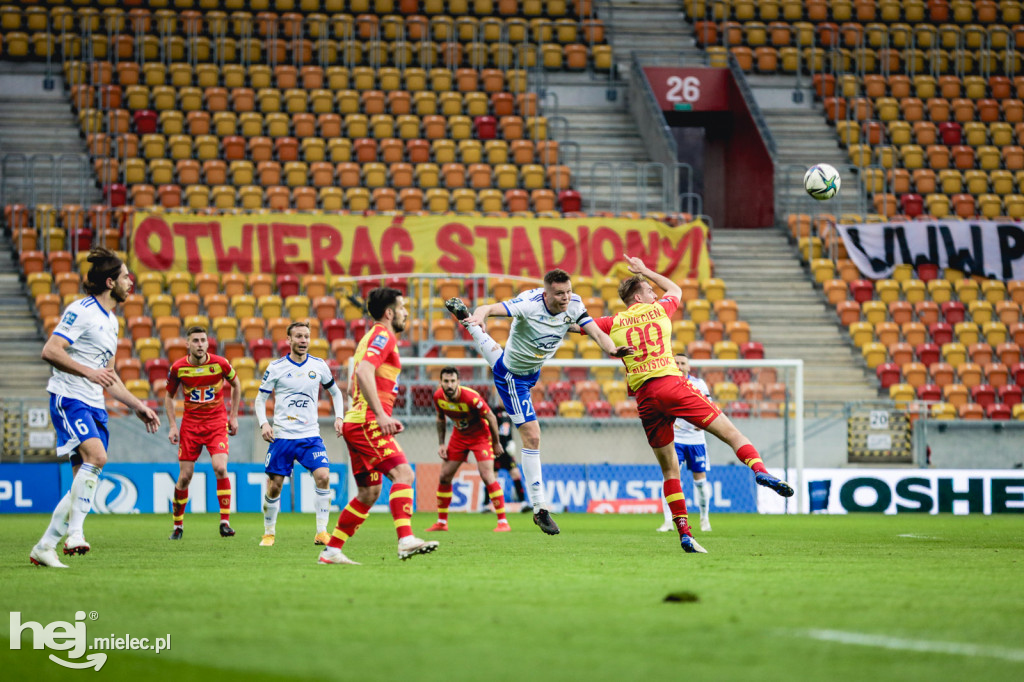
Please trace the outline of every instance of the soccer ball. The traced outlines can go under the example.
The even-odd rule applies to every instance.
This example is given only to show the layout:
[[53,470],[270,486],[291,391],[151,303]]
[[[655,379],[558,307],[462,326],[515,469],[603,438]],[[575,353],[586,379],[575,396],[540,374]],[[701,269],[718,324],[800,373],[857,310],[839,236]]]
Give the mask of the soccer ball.
[[840,189],[841,181],[838,171],[829,164],[817,164],[808,169],[804,177],[804,186],[809,195],[818,200],[827,200],[836,195]]

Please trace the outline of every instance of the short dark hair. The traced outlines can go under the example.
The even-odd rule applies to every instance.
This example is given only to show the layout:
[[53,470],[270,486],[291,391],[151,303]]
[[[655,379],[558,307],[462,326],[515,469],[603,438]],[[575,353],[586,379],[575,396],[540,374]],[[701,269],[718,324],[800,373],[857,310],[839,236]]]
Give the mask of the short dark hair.
[[563,283],[571,281],[569,273],[564,270],[556,268],[546,273],[543,280],[545,285],[548,285],[556,283]]
[[206,327],[199,325],[195,325],[189,327],[186,331],[186,338],[190,337],[191,335],[200,333],[205,335],[208,333]]
[[457,378],[460,377],[459,371],[456,367],[452,366],[447,366],[442,368],[440,372],[440,378],[448,374],[454,374]]
[[372,318],[377,321],[382,319],[387,309],[395,305],[397,298],[404,295],[399,289],[387,287],[377,287],[368,293],[366,306],[368,311]]
[[296,321],[291,323],[290,323],[287,329],[286,335],[290,337],[293,329],[300,327],[305,327],[310,331],[310,324],[306,321]]
[[640,287],[646,280],[642,275],[634,275],[621,282],[618,288],[618,294],[620,298],[627,306],[631,304],[635,295]]
[[116,279],[120,276],[123,263],[120,257],[111,250],[101,247],[97,247],[90,250],[87,260],[90,265],[84,286],[87,293],[91,295],[97,295],[109,290],[106,283],[108,279]]

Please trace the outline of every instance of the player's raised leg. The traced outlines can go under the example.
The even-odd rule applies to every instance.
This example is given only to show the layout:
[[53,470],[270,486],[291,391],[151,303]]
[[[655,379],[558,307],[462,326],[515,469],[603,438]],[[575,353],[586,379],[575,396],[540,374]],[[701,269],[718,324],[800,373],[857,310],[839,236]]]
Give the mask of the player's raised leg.
[[791,497],[794,493],[793,488],[785,481],[770,474],[764,465],[761,456],[753,445],[725,415],[721,414],[708,425],[706,430],[711,433],[730,446],[741,461],[755,472],[755,482],[759,485],[770,488],[782,497]]
[[[489,365],[493,367],[501,357],[503,353],[501,345],[490,336],[481,326],[474,324],[464,324],[473,339],[482,355]],[[458,298],[450,298],[445,303],[446,308],[461,322],[470,317],[470,313],[464,302]]]

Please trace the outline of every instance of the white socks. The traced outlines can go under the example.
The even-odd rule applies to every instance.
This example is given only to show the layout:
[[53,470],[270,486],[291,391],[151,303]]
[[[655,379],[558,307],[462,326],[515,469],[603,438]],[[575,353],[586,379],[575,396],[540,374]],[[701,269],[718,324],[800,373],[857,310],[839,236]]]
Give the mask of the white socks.
[[68,528],[68,521],[71,509],[71,492],[69,491],[61,499],[53,512],[50,523],[40,541],[39,544],[49,549],[54,549],[67,532]]
[[704,480],[694,482],[694,490],[701,516],[706,516],[708,513],[711,499],[713,495],[712,491],[712,487],[709,480],[705,478]]
[[534,509],[546,508],[545,492],[543,488],[541,464],[539,450],[521,448],[521,465],[525,481],[527,494]]
[[314,502],[315,506],[316,526],[317,533],[326,532],[328,523],[332,492],[331,488],[323,489],[315,488],[315,498]]
[[501,357],[503,353],[502,347],[480,327],[476,325],[472,325],[467,329],[478,346],[481,353],[488,363],[489,367],[493,367]]
[[265,524],[265,534],[275,534],[276,522],[280,508],[280,496],[272,499],[265,495],[264,500],[263,509]]
[[71,507],[68,521],[67,534],[70,536],[82,533],[85,517],[91,510],[101,468],[87,463],[82,463],[74,479],[70,491],[70,497]]

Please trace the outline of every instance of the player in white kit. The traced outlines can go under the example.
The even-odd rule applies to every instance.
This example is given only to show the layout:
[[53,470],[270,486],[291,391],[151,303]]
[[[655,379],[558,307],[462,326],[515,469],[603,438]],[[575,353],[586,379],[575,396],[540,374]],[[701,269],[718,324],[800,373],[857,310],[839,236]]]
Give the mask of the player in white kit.
[[74,476],[70,490],[57,504],[46,532],[30,553],[30,561],[37,566],[66,568],[56,554],[56,546],[65,535],[64,554],[85,554],[91,549],[83,534],[84,520],[90,510],[101,470],[106,463],[109,437],[104,389],[113,397],[133,410],[145,424],[149,433],[155,433],[161,423],[157,413],[128,391],[110,363],[116,354],[119,323],[114,310],[132,291],[133,281],[127,267],[115,253],[99,247],[89,252],[89,268],[84,284],[88,297],[72,302],[44,346],[41,357],[54,368],[47,386],[50,397],[50,411],[56,434],[58,456],[70,456]]
[[[276,526],[284,477],[292,475],[295,460],[312,473],[315,485],[316,545],[326,545],[329,539],[327,529],[332,493],[329,482],[329,462],[319,428],[318,399],[321,386],[330,393],[336,417],[334,427],[337,436],[341,438],[344,413],[343,394],[334,379],[332,371],[324,360],[308,355],[310,328],[307,322],[292,322],[288,328],[289,354],[271,363],[264,374],[253,407],[261,429],[261,437],[270,444],[265,462],[267,481],[263,507],[265,519],[265,531],[259,546],[272,546],[275,540]],[[266,400],[272,393],[276,394],[273,427],[266,416]]]
[[[708,465],[705,432],[684,419],[680,418],[674,422],[674,444],[680,466],[689,469],[693,477],[695,494],[700,512],[700,527],[703,532],[710,532],[709,508],[713,490],[707,478]],[[711,401],[711,394],[705,381],[690,374],[689,358],[684,354],[675,354],[674,359],[678,368],[697,389]],[[668,505],[663,498],[663,509],[665,516],[665,523],[656,530],[666,532],[675,528]]]
[[[446,306],[470,333],[492,370],[495,386],[508,414],[518,429],[522,443],[521,460],[528,495],[534,511],[534,521],[547,535],[559,534],[559,528],[550,515],[542,482],[540,455],[540,430],[529,390],[537,383],[543,363],[555,354],[567,331],[578,326],[582,332],[594,339],[609,356],[620,358],[633,352],[630,346],[616,347],[606,333],[597,328],[579,296],[572,293],[570,275],[563,270],[555,269],[545,274],[543,287],[523,292],[513,299],[479,307],[471,314],[459,298],[448,299]],[[509,338],[504,349],[484,330],[485,321],[488,316],[513,317]]]

